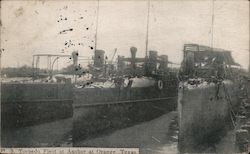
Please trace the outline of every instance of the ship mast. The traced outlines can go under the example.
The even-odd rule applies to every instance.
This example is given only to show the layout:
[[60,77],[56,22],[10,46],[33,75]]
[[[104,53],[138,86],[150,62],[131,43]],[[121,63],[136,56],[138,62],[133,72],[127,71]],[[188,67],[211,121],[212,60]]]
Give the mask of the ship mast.
[[213,39],[214,35],[213,37],[214,27],[214,0],[212,0],[212,19],[211,32],[211,47],[213,51]]
[[99,0],[97,0],[97,5],[96,16],[97,14],[96,19],[96,23],[95,36],[95,40],[94,51],[96,51],[97,45],[97,37],[98,27],[98,23],[99,19],[98,21],[99,17]]
[[145,50],[146,54],[146,59],[148,56],[148,37],[149,29],[148,31],[149,27],[149,20],[150,6],[150,0],[148,0],[147,6],[148,4],[147,17],[147,21],[146,34],[146,52]]
[[[250,38],[249,40],[249,50],[248,48],[249,52],[249,66],[248,70],[249,72],[248,71],[249,75],[249,79],[250,77]],[[248,3],[249,5],[249,11],[250,9],[250,2]],[[250,35],[250,30],[249,32],[249,37]]]

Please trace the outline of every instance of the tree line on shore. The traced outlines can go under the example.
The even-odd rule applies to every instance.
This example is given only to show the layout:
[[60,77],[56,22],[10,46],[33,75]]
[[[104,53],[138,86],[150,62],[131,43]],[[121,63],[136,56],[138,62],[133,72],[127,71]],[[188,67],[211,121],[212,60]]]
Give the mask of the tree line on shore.
[[[36,71],[39,74],[47,74],[50,72],[46,69],[42,69],[40,68],[34,69],[30,66],[24,65],[20,67],[6,67],[1,69],[1,72],[2,76],[9,77],[32,77]],[[74,73],[74,66],[72,65],[70,65],[66,67],[59,70],[54,70],[52,71],[56,74],[58,73],[65,74],[70,74]]]

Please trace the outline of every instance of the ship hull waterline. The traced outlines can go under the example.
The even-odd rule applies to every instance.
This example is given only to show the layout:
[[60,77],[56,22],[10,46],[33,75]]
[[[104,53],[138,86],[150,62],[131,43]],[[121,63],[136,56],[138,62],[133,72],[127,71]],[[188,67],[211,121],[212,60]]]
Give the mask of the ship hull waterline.
[[83,89],[75,89],[74,94],[74,124],[73,137],[75,142],[86,139],[95,137],[104,133],[108,133],[118,129],[128,127],[141,122],[151,120],[162,115],[171,111],[175,110],[177,106],[177,88],[175,87],[163,89],[160,90],[156,87],[145,87],[141,88],[126,88],[122,89],[116,88],[109,88],[107,89],[103,88]]

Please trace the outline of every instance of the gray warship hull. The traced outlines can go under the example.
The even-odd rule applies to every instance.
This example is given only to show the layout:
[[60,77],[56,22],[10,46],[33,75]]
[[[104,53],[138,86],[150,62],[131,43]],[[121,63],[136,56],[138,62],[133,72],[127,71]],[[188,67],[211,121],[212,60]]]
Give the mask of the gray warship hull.
[[12,128],[23,127],[42,123],[56,120],[60,119],[69,118],[73,116],[73,109],[72,88],[70,83],[10,83],[1,83],[1,121],[3,128]]
[[179,148],[180,152],[203,152],[206,148],[210,148],[214,146],[221,138],[225,134],[227,129],[233,127],[234,115],[232,115],[238,108],[239,97],[237,96],[238,88],[234,83],[228,80],[226,80],[219,84],[211,83],[207,85],[196,87],[195,85],[190,87],[181,82],[178,94],[178,103],[179,125]]
[[177,82],[173,81],[176,85],[168,88],[159,89],[155,86],[149,87],[125,88],[124,89],[116,88],[101,88],[75,89],[74,94],[74,130],[73,136],[75,142],[96,136],[105,133],[111,132],[117,129],[127,127],[137,123],[153,119],[168,112],[176,109],[177,105]]

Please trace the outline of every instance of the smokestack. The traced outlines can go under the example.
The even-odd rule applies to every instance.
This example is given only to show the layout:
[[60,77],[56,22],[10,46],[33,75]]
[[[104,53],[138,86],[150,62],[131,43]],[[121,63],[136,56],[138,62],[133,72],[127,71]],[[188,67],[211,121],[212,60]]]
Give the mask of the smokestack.
[[95,50],[94,61],[94,66],[97,67],[103,67],[104,63],[104,57],[105,51],[103,50]]
[[77,66],[78,59],[78,55],[79,55],[77,51],[73,51],[72,53],[73,65],[76,66]]
[[132,47],[130,48],[131,56],[131,64],[132,74],[135,75],[136,65],[136,56],[137,48],[136,47]]
[[130,50],[131,54],[131,58],[133,59],[137,58],[136,57],[137,48],[135,47],[131,47]]
[[161,59],[160,62],[160,67],[161,71],[165,72],[167,70],[168,66],[168,56],[166,55],[161,55],[160,58]]
[[148,70],[150,74],[155,73],[156,73],[157,65],[157,59],[158,55],[157,51],[149,51],[148,67]]
[[156,61],[157,61],[158,54],[157,51],[149,51],[149,59]]

